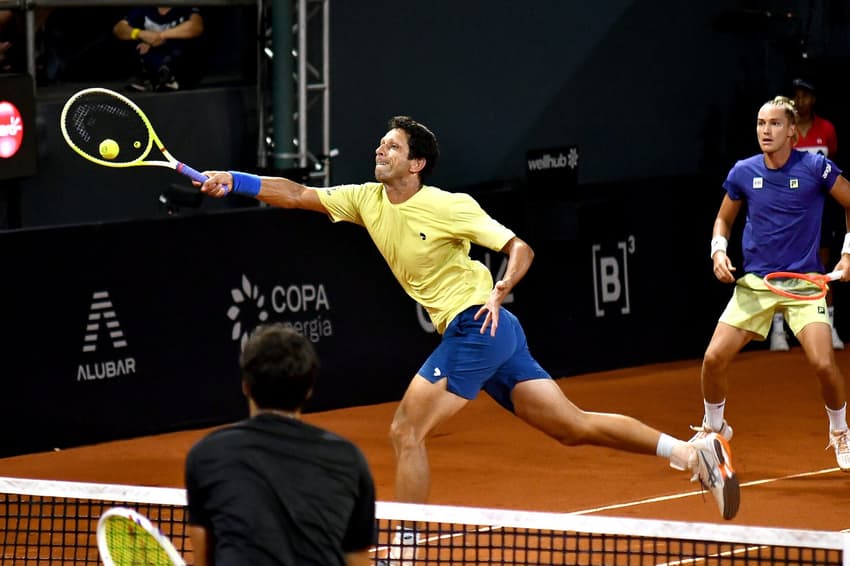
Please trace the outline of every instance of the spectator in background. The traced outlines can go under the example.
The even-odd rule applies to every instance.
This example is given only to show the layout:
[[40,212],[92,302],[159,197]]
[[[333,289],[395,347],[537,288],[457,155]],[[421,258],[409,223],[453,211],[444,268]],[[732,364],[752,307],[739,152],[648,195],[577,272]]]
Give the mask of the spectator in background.
[[187,455],[185,473],[189,530],[196,566],[244,564],[254,566],[277,565],[366,566],[370,563],[368,550],[375,541],[375,487],[365,457],[353,443],[300,420],[301,408],[312,392],[320,362],[310,340],[279,323],[258,327],[249,338],[240,357],[243,393],[248,399],[250,418],[214,431],[195,444]]
[[115,24],[112,31],[119,40],[135,42],[135,49],[139,57],[137,74],[128,85],[129,90],[141,91],[173,91],[196,86],[202,74],[200,39],[204,30],[204,22],[199,7],[180,7],[158,6],[131,9],[125,17]]
[[[0,13],[0,73],[21,73],[25,71],[26,67],[25,55],[26,51],[25,38],[25,23],[24,12],[19,10],[3,9]],[[47,17],[54,8],[39,8],[35,9],[35,22],[36,30],[41,30]]]
[[[792,83],[794,91],[794,104],[798,114],[797,123],[797,138],[794,145],[795,149],[823,155],[833,161],[838,150],[837,137],[835,127],[830,121],[815,114],[814,109],[816,98],[816,90],[812,81],[797,77]],[[833,199],[827,199],[824,210],[821,238],[820,257],[824,265],[834,265],[840,258],[840,253],[835,247],[835,242],[841,242],[844,234],[848,231],[844,211]],[[789,345],[782,312],[777,312],[774,316],[769,348],[773,351],[789,351]],[[832,344],[834,349],[843,350],[845,346],[835,327],[833,298],[831,291],[827,296],[828,313],[832,329]]]
[[10,51],[13,45],[12,40],[15,28],[15,16],[13,10],[0,10],[0,72],[8,72],[12,71],[10,55]]

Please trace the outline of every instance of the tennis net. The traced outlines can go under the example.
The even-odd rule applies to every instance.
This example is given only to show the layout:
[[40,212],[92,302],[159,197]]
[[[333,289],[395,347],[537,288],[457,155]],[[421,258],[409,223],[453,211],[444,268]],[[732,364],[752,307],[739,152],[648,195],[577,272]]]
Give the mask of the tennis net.
[[[390,566],[461,565],[657,565],[675,566],[706,565],[829,565],[850,566],[850,533],[606,517],[479,508],[377,502],[379,534],[371,555],[376,563]],[[0,565],[79,564],[99,564],[95,533],[98,517],[112,506],[130,507],[147,516],[175,545],[190,565],[193,558],[185,522],[185,493],[182,489],[7,478],[0,478]]]

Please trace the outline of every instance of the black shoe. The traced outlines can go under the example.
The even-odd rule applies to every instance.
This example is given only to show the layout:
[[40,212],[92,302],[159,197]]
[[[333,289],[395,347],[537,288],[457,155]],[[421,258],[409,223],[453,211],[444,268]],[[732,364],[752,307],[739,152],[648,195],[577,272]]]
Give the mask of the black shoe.
[[173,76],[165,81],[159,84],[156,89],[157,92],[172,92],[180,90],[180,86],[177,80]]
[[161,92],[170,92],[179,90],[180,86],[171,70],[167,65],[163,65],[158,69],[157,78],[156,91]]
[[148,92],[153,91],[153,85],[150,80],[146,78],[141,76],[137,76],[132,78],[126,86],[127,90],[137,92]]

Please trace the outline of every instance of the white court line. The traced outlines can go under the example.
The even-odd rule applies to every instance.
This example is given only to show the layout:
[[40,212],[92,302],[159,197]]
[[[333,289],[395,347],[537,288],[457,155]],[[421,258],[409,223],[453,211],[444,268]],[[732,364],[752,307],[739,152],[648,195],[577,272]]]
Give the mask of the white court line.
[[[574,512],[577,514],[586,514],[615,509],[620,509],[650,503],[661,502],[698,495],[702,495],[705,491],[701,490],[674,495],[651,498],[627,503],[611,505]],[[779,481],[826,474],[840,471],[840,468],[836,467],[810,472],[803,472],[796,474],[741,483],[739,487],[748,487],[767,484]],[[727,558],[734,555],[747,554],[767,547],[755,546],[724,552],[710,557],[713,558]],[[656,566],[681,566],[697,564],[706,562],[706,558],[696,558],[663,563]],[[850,529],[845,529],[840,532],[850,532]]]
[[[652,503],[668,501],[704,494],[704,490],[693,491],[665,496],[644,499],[626,503],[616,504],[572,512],[571,514],[581,515],[631,507]],[[740,484],[740,487],[748,487],[776,482],[786,480],[819,475],[840,471],[838,467],[809,472],[803,472],[796,474],[747,482]]]

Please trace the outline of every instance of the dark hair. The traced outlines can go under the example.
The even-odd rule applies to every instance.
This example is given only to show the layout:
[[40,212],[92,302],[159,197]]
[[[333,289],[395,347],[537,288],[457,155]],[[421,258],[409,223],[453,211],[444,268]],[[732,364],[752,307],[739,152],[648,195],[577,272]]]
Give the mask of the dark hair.
[[409,153],[408,157],[411,159],[426,159],[426,164],[419,173],[420,181],[423,181],[433,170],[438,160],[440,152],[436,137],[427,127],[408,116],[395,116],[388,121],[389,129],[401,129],[407,133],[408,137]]
[[309,396],[315,383],[319,367],[318,357],[310,341],[292,329],[279,323],[257,327],[247,340],[239,359],[243,382],[247,387],[247,393],[259,408],[292,411],[300,408]]

